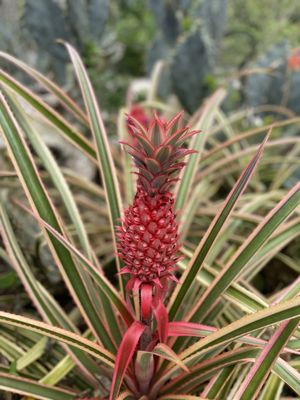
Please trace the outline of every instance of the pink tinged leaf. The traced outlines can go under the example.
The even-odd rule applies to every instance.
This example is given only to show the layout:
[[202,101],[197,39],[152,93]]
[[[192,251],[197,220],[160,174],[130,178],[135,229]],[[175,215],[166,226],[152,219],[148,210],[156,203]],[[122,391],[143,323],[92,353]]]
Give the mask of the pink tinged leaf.
[[161,137],[164,138],[166,137],[166,125],[163,121],[159,116],[155,110],[154,115],[154,119],[157,126],[159,130]]
[[163,343],[158,343],[155,347],[151,352],[153,354],[174,363],[184,370],[184,371],[189,372],[189,370],[187,367],[178,356],[170,347]]
[[180,159],[189,155],[197,153],[197,151],[196,150],[184,149],[181,148],[181,149],[176,150],[172,156],[171,158],[170,156],[170,161],[174,162]]
[[139,166],[144,166],[144,156],[135,151],[131,150],[126,150],[128,154],[132,156],[136,165]]
[[120,394],[117,398],[117,400],[134,400],[137,398],[129,391],[125,391],[121,393]]
[[158,188],[162,186],[166,181],[168,178],[164,175],[158,175],[158,176],[154,178],[151,182],[151,186],[154,188]]
[[158,160],[158,161],[162,163],[167,160],[168,160],[172,151],[172,147],[170,146],[161,146],[155,151],[154,156],[154,158]]
[[169,287],[169,279],[167,278],[162,278],[161,281],[161,287],[156,287],[155,293],[155,297],[154,302],[157,304],[159,301],[164,302],[165,299],[168,293]]
[[[131,130],[135,133],[141,133],[147,136],[147,132],[144,126],[135,118],[131,115],[130,114],[126,114],[126,116],[127,122]],[[132,133],[131,131],[130,133]]]
[[164,137],[159,129],[156,129],[156,123],[155,119],[153,119],[150,124],[150,126],[148,130],[148,136],[150,139],[152,144],[156,147],[160,145],[163,142],[164,138]]
[[155,150],[153,146],[149,140],[148,139],[148,138],[139,134],[135,134],[135,138],[137,139],[140,146],[145,152],[148,156],[152,156]]
[[[271,131],[270,129],[267,135],[254,156],[250,161],[228,195],[221,208],[216,215],[209,228],[200,242],[186,270],[181,278],[181,285],[176,288],[173,293],[169,303],[170,305],[169,311],[170,319],[174,319],[178,309],[185,296],[189,286],[202,267],[203,263],[211,249],[212,246],[219,235],[231,214],[232,211],[237,202],[244,192],[254,172],[262,154],[265,145],[270,135]],[[197,312],[199,308],[199,304],[196,304],[193,311]],[[203,300],[203,295],[202,297],[198,303]]]
[[143,320],[147,320],[150,314],[152,307],[152,303],[153,299],[152,294],[153,289],[152,285],[148,284],[143,284],[140,289],[141,297],[141,313]]
[[176,147],[178,142],[177,142],[179,138],[187,133],[189,128],[187,127],[185,127],[177,130],[168,137],[164,143],[164,145],[168,145],[170,144],[172,146],[176,145]]
[[142,394],[146,394],[148,392],[149,386],[153,376],[154,370],[154,359],[153,355],[149,352],[140,351],[137,353],[137,357],[135,363],[135,373],[139,386],[141,393]]
[[175,183],[180,179],[178,178],[173,178],[175,179],[171,179],[166,182],[160,189],[160,192],[163,193],[168,190],[171,184]]
[[150,193],[152,192],[152,188],[148,180],[142,175],[138,173],[134,173],[138,176],[139,176],[139,183],[142,184],[143,188],[145,189],[146,193]]
[[166,168],[163,169],[164,173],[170,175],[174,173],[175,172],[177,173],[188,163],[184,162],[178,162],[180,163],[172,164],[170,167]]
[[297,327],[300,319],[294,319],[292,320],[284,321],[275,332],[269,341],[268,341],[253,365],[250,370],[235,396],[237,400],[241,399],[246,400],[256,399],[262,386],[266,380],[273,365],[276,361],[288,341]]
[[97,270],[97,268],[74,246],[63,236],[49,224],[41,218],[36,213],[32,211],[22,204],[16,200],[16,202],[19,206],[33,217],[41,224],[45,227],[45,229],[49,232],[58,240],[63,244],[65,248],[69,250],[78,257],[78,258],[82,263],[93,278],[100,284],[100,280],[102,284],[103,293],[107,296],[109,300],[113,300],[113,304],[117,307],[122,317],[128,326],[133,322],[133,318],[125,303],[123,301],[119,296],[113,286],[109,282],[104,275]]
[[170,131],[176,124],[177,122],[180,126],[183,116],[184,112],[182,111],[180,111],[167,123],[166,128],[167,131]]
[[136,162],[136,160],[143,165],[144,165],[144,163],[143,161],[145,157],[145,154],[137,149],[136,147],[132,146],[129,144],[124,142],[123,144],[130,148],[125,150],[127,151],[127,153],[131,155],[134,159]]
[[145,158],[144,161],[145,164],[150,171],[151,173],[156,174],[160,172],[161,170],[161,164],[156,160],[152,158]]
[[196,323],[186,322],[176,321],[174,322],[170,322],[168,325],[168,335],[169,337],[173,336],[177,337],[178,336],[186,336],[203,337],[207,336],[208,333],[211,333],[217,331],[217,328]]
[[158,305],[154,309],[154,313],[157,323],[157,327],[159,339],[161,343],[166,343],[168,335],[168,314],[166,309],[162,301],[159,301]]
[[154,177],[155,175],[150,172],[143,166],[141,168],[139,165],[139,172],[136,174],[143,175],[147,180],[151,181]]
[[136,320],[129,328],[126,332],[123,338],[117,353],[112,382],[110,395],[109,400],[116,400],[126,372],[127,368],[133,357],[138,343],[140,338],[144,331],[146,326]]
[[177,141],[176,146],[180,146],[181,145],[189,138],[195,135],[196,134],[203,132],[200,130],[194,130],[192,131],[191,131],[184,135],[181,139]]
[[164,396],[160,396],[159,399],[162,400],[209,400],[207,399],[202,397],[190,395],[185,394],[181,394],[175,393],[177,394],[172,393]]
[[[182,336],[186,337],[198,337],[203,338],[218,330],[216,327],[190,322],[180,321],[175,321],[173,322],[169,322],[168,327],[168,337],[178,337]],[[244,343],[252,346],[265,347],[267,341],[250,335],[246,335],[238,339],[239,343]],[[289,348],[285,348],[282,350],[286,353],[298,354],[298,352]]]
[[[149,180],[147,177],[146,178],[144,174],[137,172],[133,172],[133,174],[139,177],[139,183],[141,183],[144,187],[145,189],[149,189],[150,193],[151,191],[151,187],[150,183],[152,180],[153,179]],[[147,192],[148,194],[148,191]]]
[[189,128],[187,127],[185,128],[175,132],[172,135],[164,144],[170,144],[174,146],[176,147],[174,148],[180,148],[187,140],[188,139],[196,134],[203,132],[199,130],[196,130],[188,131]]

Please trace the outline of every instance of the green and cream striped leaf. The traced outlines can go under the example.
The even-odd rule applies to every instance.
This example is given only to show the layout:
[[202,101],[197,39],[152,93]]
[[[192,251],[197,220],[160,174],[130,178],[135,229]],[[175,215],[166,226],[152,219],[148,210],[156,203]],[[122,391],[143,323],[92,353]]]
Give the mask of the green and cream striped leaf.
[[170,300],[168,306],[170,320],[174,319],[179,308],[189,288],[202,267],[206,257],[231,214],[235,205],[247,186],[255,170],[260,158],[268,137],[268,134],[265,139],[250,162],[246,167],[237,182],[233,187],[219,212],[215,217],[206,233],[195,251],[191,260],[180,281],[181,284],[177,286],[173,292]]
[[273,372],[283,381],[289,386],[300,396],[300,373],[288,363],[284,360],[282,358],[278,358],[276,363],[273,368]]
[[[279,304],[278,304],[257,312],[253,314],[247,315],[236,321],[222,328],[208,336],[198,341],[179,354],[180,357],[188,367],[195,365],[206,353],[220,346],[224,346],[232,342],[237,339],[250,333],[290,319],[300,317],[300,296],[293,299]],[[172,367],[167,370],[164,375],[163,380],[165,382],[175,374],[180,372],[179,367]]]
[[49,122],[49,123],[57,128],[59,133],[72,144],[79,149],[91,159],[95,163],[97,158],[95,150],[92,144],[68,122],[63,116],[58,113],[30,90],[13,78],[7,73],[0,69],[0,83],[22,97]]
[[251,332],[279,323],[285,320],[296,318],[300,315],[300,297],[296,297],[296,298],[289,300],[245,316],[238,320],[222,328],[191,346],[180,354],[181,359],[184,360],[187,366],[192,365],[197,359],[202,352],[205,352],[205,349],[210,349],[219,345],[229,343],[237,338],[248,334]]
[[[1,92],[0,97],[0,120],[5,141],[13,164],[15,168],[31,206],[35,209],[38,214],[57,230],[62,233],[63,229],[58,215],[42,181],[32,156],[24,139],[22,132],[13,115],[7,103],[3,94]],[[84,319],[96,337],[111,351],[115,351],[115,345],[108,333],[105,325],[99,317],[99,311],[95,309],[89,293],[83,281],[80,272],[69,251],[65,249],[63,245],[52,236],[44,232],[51,250],[66,284],[74,300],[81,312]]]
[[188,320],[200,322],[227,288],[242,272],[248,264],[251,259],[270,237],[285,219],[291,215],[300,202],[300,183],[290,190],[290,191],[264,219],[251,234],[229,261],[212,283],[207,289],[193,309],[186,317]]
[[207,100],[204,106],[200,111],[200,116],[197,120],[192,122],[192,128],[198,130],[203,130],[200,134],[194,136],[190,144],[190,148],[197,151],[197,154],[192,154],[189,159],[189,161],[183,172],[176,191],[176,202],[175,207],[179,210],[184,209],[188,196],[193,185],[195,176],[197,171],[200,158],[201,158],[207,136],[215,117],[221,103],[225,97],[226,93],[224,89],[219,89]]
[[[98,163],[105,191],[111,226],[112,237],[115,244],[115,249],[117,252],[115,232],[115,226],[119,224],[121,215],[122,207],[120,191],[114,164],[109,144],[108,137],[94,92],[87,73],[79,56],[75,49],[70,45],[66,43],[65,44],[71,58],[78,80],[82,94],[89,120],[90,128],[93,134],[97,152]],[[119,274],[119,281],[122,293],[124,294],[123,277]],[[119,272],[120,270],[119,259],[117,257],[117,265]]]
[[[77,206],[75,202],[72,194],[68,186],[60,169],[51,153],[40,137],[31,126],[26,119],[20,108],[7,93],[7,99],[18,124],[29,139],[31,144],[51,177],[54,185],[57,189],[62,201],[69,216],[74,225],[76,233],[84,253],[91,261],[95,259],[89,241],[86,231]],[[118,325],[115,319],[110,305],[105,298],[100,302],[96,293],[94,285],[89,276],[82,270],[82,276],[89,292],[93,294],[92,298],[96,309],[104,311],[105,317],[109,323],[108,324],[109,329],[114,333],[116,339],[120,342],[121,338]]]
[[0,371],[0,390],[4,390],[6,394],[7,393],[12,393],[19,394],[25,396],[34,396],[34,398],[44,400],[72,400],[76,399],[76,392],[58,388],[54,388],[26,378],[21,377],[6,373]]
[[56,187],[59,193],[72,222],[73,222],[80,243],[87,257],[92,258],[90,245],[83,222],[82,221],[79,211],[69,187],[59,167],[52,154],[43,141],[40,135],[35,131],[26,118],[20,107],[7,92],[6,97],[10,107],[18,123],[33,147],[49,174],[55,187]]
[[284,383],[279,377],[272,373],[271,373],[259,397],[259,400],[279,400],[283,389]]
[[[4,242],[12,264],[32,301],[45,322],[61,327],[79,334],[79,332],[76,327],[46,289],[39,281],[37,281],[28,264],[18,244],[14,231],[2,202],[0,202],[0,208],[1,230],[2,238]],[[94,375],[97,371],[97,366],[89,356],[77,349],[73,348],[68,350],[72,355],[73,359],[86,377],[91,381],[95,383]]]
[[180,392],[192,393],[195,387],[196,386],[203,383],[207,378],[207,374],[211,374],[213,376],[221,370],[229,366],[238,364],[239,365],[248,362],[253,362],[260,351],[256,348],[252,348],[248,346],[229,351],[211,358],[206,359],[201,362],[190,369],[188,373],[182,373],[168,383],[161,389],[161,393],[181,391]]
[[10,63],[17,67],[24,72],[33,79],[46,89],[47,91],[58,99],[62,106],[76,117],[78,121],[86,125],[88,124],[87,116],[85,114],[77,104],[63,91],[60,87],[50,80],[44,75],[20,60],[14,57],[10,54],[0,51],[0,57],[6,60]]
[[0,324],[3,324],[26,329],[54,339],[58,341],[75,347],[91,355],[99,360],[109,368],[113,368],[115,360],[114,355],[99,345],[79,335],[61,328],[55,327],[46,323],[18,315],[13,314],[0,311]]
[[124,300],[120,296],[116,290],[108,280],[83,254],[55,229],[40,217],[24,207],[23,208],[28,212],[48,231],[67,249],[78,258],[86,270],[91,276],[95,281],[98,286],[117,309],[128,326],[133,322],[133,317],[128,308]]
[[240,387],[235,396],[237,400],[250,400],[255,399],[258,397],[260,390],[267,378],[274,364],[291,336],[299,323],[299,317],[292,320],[283,322],[270,339],[251,368]]

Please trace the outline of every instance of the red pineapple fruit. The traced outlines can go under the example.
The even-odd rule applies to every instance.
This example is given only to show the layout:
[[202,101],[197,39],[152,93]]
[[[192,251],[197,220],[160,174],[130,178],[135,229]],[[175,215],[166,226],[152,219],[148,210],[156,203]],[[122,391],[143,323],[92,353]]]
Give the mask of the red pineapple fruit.
[[120,273],[127,273],[131,275],[127,288],[137,290],[141,284],[147,284],[151,286],[162,287],[162,279],[167,278],[177,280],[173,274],[178,258],[177,254],[179,246],[178,225],[174,208],[174,196],[171,191],[171,187],[178,179],[179,173],[186,163],[181,160],[195,151],[183,147],[184,141],[199,131],[190,131],[188,127],[181,127],[183,113],[179,113],[169,121],[162,120],[156,113],[148,129],[130,115],[127,116],[128,130],[133,140],[129,143],[121,142],[127,147],[127,152],[131,155],[138,170],[134,173],[138,174],[137,189],[133,203],[125,211],[122,222],[122,226],[118,227],[118,238],[119,256],[123,259],[125,266]]

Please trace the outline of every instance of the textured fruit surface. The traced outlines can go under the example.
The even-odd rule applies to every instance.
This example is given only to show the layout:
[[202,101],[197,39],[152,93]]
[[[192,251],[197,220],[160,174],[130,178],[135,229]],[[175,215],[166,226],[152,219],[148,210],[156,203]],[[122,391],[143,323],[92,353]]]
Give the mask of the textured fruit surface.
[[182,127],[182,113],[178,113],[171,121],[166,121],[155,114],[148,128],[144,126],[130,114],[127,119],[128,131],[131,137],[131,142],[122,142],[133,159],[138,171],[134,171],[138,176],[136,193],[133,204],[125,211],[121,227],[118,227],[119,256],[123,259],[125,266],[121,272],[131,274],[127,288],[136,290],[143,283],[161,286],[161,278],[176,279],[172,273],[176,268],[176,264],[178,260],[177,253],[179,246],[178,226],[174,209],[174,198],[171,192],[172,185],[178,180],[179,171],[186,165],[181,159],[194,152],[184,147],[184,141],[198,131],[190,131],[188,127]]
[[160,278],[167,276],[171,277],[171,272],[175,269],[177,260],[176,254],[179,246],[178,241],[178,225],[176,221],[176,216],[174,212],[174,198],[170,192],[153,196],[148,195],[142,188],[138,188],[133,205],[126,210],[122,228],[119,231],[119,245],[120,255],[126,265],[122,272],[127,272],[131,274],[132,278],[130,284],[135,285],[135,289],[143,282],[151,282],[160,285]]

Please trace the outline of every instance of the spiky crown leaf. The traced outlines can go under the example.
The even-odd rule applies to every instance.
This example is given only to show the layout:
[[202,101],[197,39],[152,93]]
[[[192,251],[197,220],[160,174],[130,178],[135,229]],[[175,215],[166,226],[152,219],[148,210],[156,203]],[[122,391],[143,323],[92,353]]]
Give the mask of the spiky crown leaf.
[[144,189],[146,193],[153,196],[157,193],[163,194],[169,191],[171,185],[177,181],[180,170],[184,167],[186,163],[182,161],[184,157],[196,151],[187,149],[183,145],[187,138],[191,137],[199,131],[189,129],[189,127],[182,127],[182,122],[183,112],[181,112],[169,121],[164,121],[155,113],[148,129],[146,128],[133,117],[129,114],[127,116],[128,130],[133,139],[131,143],[122,141],[121,143],[127,146],[127,151],[133,158],[138,171],[134,173],[138,174],[138,184]]

